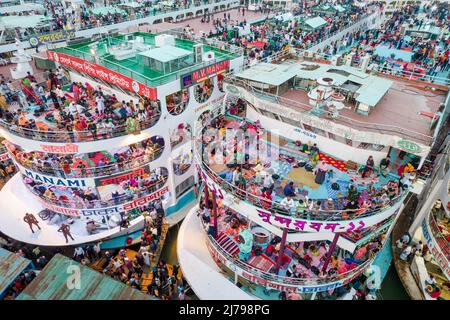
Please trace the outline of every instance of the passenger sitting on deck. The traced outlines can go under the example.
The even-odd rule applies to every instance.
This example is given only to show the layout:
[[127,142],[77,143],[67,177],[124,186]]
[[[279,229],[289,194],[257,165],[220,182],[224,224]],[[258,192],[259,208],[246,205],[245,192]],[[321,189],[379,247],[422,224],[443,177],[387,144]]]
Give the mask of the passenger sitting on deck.
[[295,182],[291,181],[289,183],[285,185],[283,192],[285,196],[295,197],[296,195],[295,190],[294,183]]
[[374,161],[372,156],[369,156],[368,161],[367,159],[366,164],[362,170],[362,178],[366,178],[370,177],[374,169]]
[[289,212],[291,215],[295,214],[296,206],[294,201],[291,196],[286,196],[281,202],[280,204],[282,208]]
[[390,163],[390,158],[388,155],[387,157],[381,160],[380,165],[380,174],[384,177],[388,176],[387,175],[390,171],[389,167]]

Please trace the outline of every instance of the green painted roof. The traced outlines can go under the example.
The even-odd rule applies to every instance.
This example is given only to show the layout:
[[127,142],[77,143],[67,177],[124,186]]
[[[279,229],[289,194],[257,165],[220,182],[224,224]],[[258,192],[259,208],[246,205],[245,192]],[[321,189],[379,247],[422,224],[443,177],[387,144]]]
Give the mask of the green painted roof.
[[15,15],[17,16],[6,16],[0,17],[0,22],[7,28],[17,28],[15,27],[24,28],[32,28],[36,27],[40,24],[44,23],[50,20],[52,20],[42,15],[37,15],[19,16]]
[[[135,37],[139,36],[143,38],[145,44],[155,46],[155,34],[144,32],[137,32],[124,35],[111,36],[107,39],[96,41],[88,41],[71,45],[65,47],[54,49],[54,51],[77,57],[89,61],[95,61],[90,50],[90,45],[97,41],[97,46],[96,52],[98,57],[98,64],[132,78],[135,80],[152,87],[168,83],[177,79],[181,76],[205,66],[206,63],[201,64],[193,64],[187,68],[171,72],[164,73],[149,67],[142,63],[142,59],[138,59],[139,53],[134,57],[122,60],[116,60],[114,56],[105,51],[104,44],[107,43],[116,45],[127,41],[127,36]],[[240,55],[208,45],[203,45],[204,52],[213,51],[215,54],[215,61],[211,61],[210,64],[222,61],[235,59]],[[175,38],[175,47],[181,49],[193,52],[193,47],[197,42],[183,39]]]
[[7,250],[0,248],[0,295],[4,293],[4,292],[13,282],[31,263],[31,261],[25,258],[19,256]]
[[114,13],[126,14],[126,11],[123,10],[116,7],[111,6],[107,6],[105,7],[98,7],[91,10],[92,11],[94,15],[106,15],[109,13],[115,14]]
[[319,17],[314,17],[316,18],[313,18],[305,20],[305,24],[306,24],[312,28],[314,29],[318,28],[327,24],[327,23],[323,18]]
[[193,51],[190,51],[172,46],[164,46],[166,47],[161,47],[148,50],[149,51],[140,52],[139,55],[153,59],[164,63],[179,59],[193,54]]
[[[80,264],[62,255],[56,254],[31,283],[26,287],[16,300],[154,300],[151,296],[145,294],[106,275],[104,275],[86,266]],[[78,274],[74,271],[78,266],[79,272],[80,287],[79,289],[74,286],[75,282],[71,280]],[[75,288],[68,288],[70,284]]]

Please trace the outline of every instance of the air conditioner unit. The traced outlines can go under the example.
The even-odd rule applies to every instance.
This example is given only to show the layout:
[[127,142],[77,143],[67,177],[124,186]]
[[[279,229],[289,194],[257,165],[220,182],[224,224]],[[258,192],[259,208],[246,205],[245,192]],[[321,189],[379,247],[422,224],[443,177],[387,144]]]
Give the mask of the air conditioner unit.
[[206,62],[211,61],[215,59],[215,55],[213,51],[208,51],[203,54],[203,62],[204,60]]
[[155,37],[155,43],[156,47],[175,46],[175,39],[172,35],[162,34]]
[[194,59],[194,63],[201,63],[203,60],[203,44],[197,44],[193,46]]

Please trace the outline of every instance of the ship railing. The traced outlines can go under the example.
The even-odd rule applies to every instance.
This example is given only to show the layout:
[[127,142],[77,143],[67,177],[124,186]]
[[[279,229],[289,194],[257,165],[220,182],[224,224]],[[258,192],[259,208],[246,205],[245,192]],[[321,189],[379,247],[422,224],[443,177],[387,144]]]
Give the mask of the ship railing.
[[[144,154],[138,157],[128,159],[120,164],[116,162],[111,164],[100,166],[96,166],[81,168],[78,167],[70,168],[70,172],[66,172],[61,168],[56,168],[40,166],[34,164],[28,165],[15,156],[14,157],[19,164],[25,168],[43,174],[64,178],[96,178],[122,172],[126,170],[134,169],[157,159],[162,154],[164,147],[155,150],[149,155]],[[62,156],[59,162],[60,166],[64,160]]]
[[440,230],[439,226],[434,213],[430,211],[429,217],[429,221],[430,229],[440,249],[443,253],[448,261],[450,261],[450,243]]
[[371,258],[354,268],[343,273],[332,275],[334,276],[327,275],[323,277],[298,278],[282,276],[267,272],[254,267],[247,263],[232,255],[223,248],[220,245],[211,235],[208,235],[208,240],[216,252],[235,266],[249,273],[265,280],[283,285],[302,286],[308,285],[329,284],[333,282],[341,281],[348,278],[353,277],[363,272],[372,262],[375,258]]
[[[290,216],[295,215],[295,217],[309,220],[330,221],[353,220],[376,215],[393,206],[402,201],[407,192],[403,191],[379,207],[373,208],[346,209],[340,210],[312,209],[305,208],[297,209],[293,212],[285,208],[279,203],[248,192],[248,191],[234,185],[218,175],[203,159],[202,154],[202,135],[194,139],[194,145],[193,152],[195,161],[199,164],[203,172],[228,193],[230,193],[238,199],[246,202],[253,206],[258,207],[266,211],[270,211],[271,215],[278,214],[284,216]],[[324,203],[329,199],[314,199],[314,201],[320,201]]]
[[150,78],[141,73],[137,72],[131,68],[125,67],[116,62],[99,57],[94,56],[92,53],[79,50],[74,48],[67,47],[63,47],[53,50],[56,52],[67,54],[71,56],[77,57],[90,62],[98,64],[106,68],[119,73],[148,86],[154,88],[178,79],[184,75],[204,67],[209,66],[222,61],[231,60],[237,57],[236,53],[229,52],[216,48],[215,50],[220,51],[220,55],[209,61],[205,61],[168,73],[166,73],[158,77]]
[[[156,14],[154,14],[153,7],[149,9],[148,14],[141,14],[140,12],[134,15],[134,17],[131,15],[127,15],[126,17],[122,17],[119,22],[102,23],[98,19],[96,24],[90,24],[84,27],[77,25],[73,28],[76,32],[95,29],[99,29],[99,33],[101,31],[100,29],[104,27],[127,22],[134,21],[151,17],[163,16],[163,15],[176,12],[181,11],[192,8],[206,6],[212,4],[219,4],[222,2],[229,2],[231,3],[235,1],[223,0],[218,0],[205,4],[202,2],[197,2],[199,3],[192,2],[190,6],[177,7],[174,9],[161,9],[156,11]],[[56,32],[63,32],[69,30],[63,29],[58,29],[51,31],[46,32],[37,32],[30,34],[28,33],[26,36],[15,33],[13,37],[9,38],[3,37],[0,45],[8,44],[16,42],[16,38],[22,41],[28,41],[30,37],[37,36],[42,36],[48,34],[52,34]],[[46,28],[51,29],[50,23],[46,25],[39,30]]]
[[[333,120],[338,123],[340,122],[352,128],[365,131],[375,132],[381,134],[393,134],[408,138],[428,145],[433,141],[433,136],[425,134],[409,129],[391,125],[369,122],[358,121],[340,114]],[[239,79],[236,76],[229,74],[223,79],[227,83],[238,86],[246,90],[258,99],[264,99],[276,103],[281,106],[288,108],[287,112],[298,111],[296,112],[305,113],[313,109],[313,107],[307,104],[277,95],[271,94],[253,86],[249,82]]]
[[[95,130],[74,130],[70,131],[66,130],[58,130],[51,129],[48,131],[27,128],[16,124],[10,123],[0,118],[0,126],[9,132],[15,135],[28,139],[45,142],[56,142],[60,143],[73,142],[71,143],[80,142],[90,142],[100,140],[109,139],[122,136],[129,134],[128,129],[126,124],[116,125],[113,129],[105,128],[99,128]],[[142,121],[136,120],[139,125],[139,130],[144,130],[153,127],[158,121],[161,114],[159,113],[149,117]]]
[[[140,198],[141,197],[145,196],[157,191],[158,189],[162,188],[168,178],[166,176],[163,180],[159,180],[151,185],[140,188],[132,193],[134,195],[130,195],[124,194],[120,195],[116,198],[108,200],[99,200],[101,199],[92,200],[82,199],[82,198],[75,200],[64,200],[52,198],[48,197],[43,194],[39,194],[33,187],[26,183],[25,184],[30,192],[43,201],[50,204],[66,208],[75,209],[94,209],[117,206]],[[98,196],[97,194],[94,195]]]
[[[293,214],[279,203],[272,200],[268,200],[262,197],[250,193],[245,190],[235,186],[222,178],[203,162],[201,166],[202,170],[223,189],[228,193],[230,193],[238,199],[246,202],[253,206],[259,207],[265,211],[270,211],[271,215],[294,216],[298,218],[309,220],[328,221],[337,221],[359,219],[376,215],[388,209],[404,199],[405,192],[394,197],[380,207],[369,209],[365,208],[337,210],[315,209],[296,209]],[[327,199],[310,199],[317,202],[326,203]]]
[[[450,83],[450,78],[446,77],[431,75],[427,73],[423,73],[415,71],[415,69],[411,70],[404,70],[403,68],[399,67],[392,68],[392,67],[387,68],[382,65],[375,63],[371,69],[367,70],[378,75],[385,75],[403,80],[411,81],[412,80],[429,83],[431,85],[435,84],[449,87]],[[320,52],[316,52],[306,49],[302,49],[292,48],[288,50],[297,57],[301,61],[313,61],[331,63],[333,55],[326,53]]]

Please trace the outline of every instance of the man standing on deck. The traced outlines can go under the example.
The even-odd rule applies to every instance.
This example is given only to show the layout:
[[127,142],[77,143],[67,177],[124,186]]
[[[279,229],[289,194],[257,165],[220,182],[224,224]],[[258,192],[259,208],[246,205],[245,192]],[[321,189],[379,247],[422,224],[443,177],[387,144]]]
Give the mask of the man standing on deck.
[[70,232],[70,226],[66,224],[63,223],[58,230],[58,232],[62,232],[65,238],[66,242],[67,244],[68,242],[68,237],[70,237],[73,241],[74,239]]
[[40,231],[41,229],[38,223],[39,223],[35,216],[34,215],[30,213],[26,213],[23,219],[29,226],[33,234],[34,233],[33,226],[35,224]]

